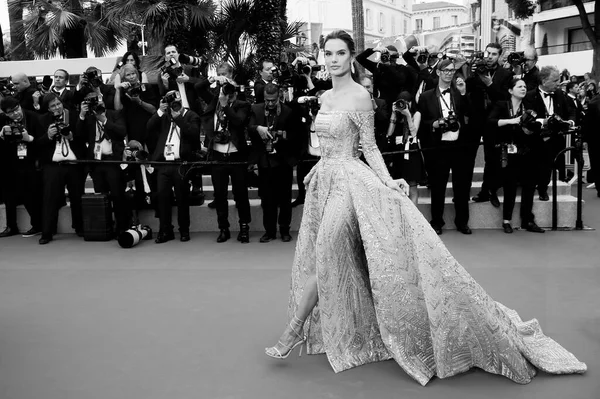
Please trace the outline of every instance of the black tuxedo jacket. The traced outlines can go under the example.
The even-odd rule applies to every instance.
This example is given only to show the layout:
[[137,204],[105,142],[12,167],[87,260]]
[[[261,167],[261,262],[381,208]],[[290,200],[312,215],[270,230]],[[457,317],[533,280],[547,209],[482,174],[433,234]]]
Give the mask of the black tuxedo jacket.
[[286,131],[286,139],[281,139],[273,146],[277,154],[269,155],[266,151],[265,144],[257,130],[258,126],[266,126],[265,117],[265,104],[252,104],[252,113],[248,128],[248,132],[252,145],[252,150],[250,156],[249,162],[258,164],[259,167],[268,167],[277,163],[284,163],[292,167],[297,164],[299,153],[299,133],[298,128],[301,122],[295,119],[291,108],[281,103],[281,113],[276,119],[275,124],[272,130],[279,130]]
[[[19,102],[20,105],[23,109],[35,112],[37,112],[34,107],[33,95],[37,90],[32,86],[30,86],[21,92],[17,92],[14,96]],[[41,103],[41,96],[40,101]]]
[[539,134],[535,134],[527,135],[520,126],[508,125],[502,127],[498,127],[498,120],[503,119],[511,119],[515,117],[511,115],[511,110],[512,106],[511,101],[504,101],[496,103],[489,115],[487,128],[493,133],[496,143],[514,143],[519,150],[527,149],[534,150],[540,149],[544,141]]
[[586,142],[595,144],[600,142],[600,135],[598,132],[598,126],[600,126],[600,96],[595,96],[588,104],[588,109],[583,120],[582,126],[583,132],[583,137]]
[[164,149],[170,133],[171,125],[172,121],[180,128],[180,147],[179,151],[181,160],[188,161],[194,160],[193,153],[200,148],[200,117],[192,110],[186,109],[186,113],[172,120],[170,115],[168,111],[161,116],[156,113],[149,119],[147,126],[149,141],[153,143],[152,147],[154,148],[151,157],[151,161],[165,161],[164,154]]
[[[37,143],[38,138],[43,135],[43,130],[38,113],[22,108],[23,118],[21,122],[29,135],[33,137],[34,141],[27,144],[27,156],[25,160],[32,163],[39,157],[39,149]],[[20,161],[18,157],[17,150],[18,143],[7,142],[3,139],[0,139],[1,142],[0,151],[1,162],[7,165],[13,165]],[[3,120],[2,126],[10,124],[12,120],[6,116]]]
[[[508,91],[513,74],[512,72],[498,65],[492,75],[492,83],[489,87],[485,85],[477,74],[473,74],[466,79],[467,91],[472,109],[472,116],[475,123],[485,123],[486,117],[491,111],[495,102],[500,101],[506,101],[510,99],[510,94]],[[486,102],[486,93],[491,103],[487,109],[485,108]]]
[[265,81],[261,78],[254,82],[254,92],[255,102],[256,104],[263,103],[264,103],[264,90],[266,85]]
[[[107,159],[114,160],[122,160],[124,148],[124,142],[126,135],[126,131],[125,122],[121,112],[107,109],[106,114],[107,120],[104,126],[104,133],[107,139],[111,140],[113,154]],[[93,160],[96,135],[97,120],[95,116],[87,114],[84,120],[78,117],[76,127],[76,134],[80,136],[85,140],[87,147],[86,153],[88,159]]]
[[[250,104],[244,101],[237,100],[223,109],[228,121],[228,128],[231,134],[231,143],[242,153],[247,153],[246,128],[252,111]],[[204,111],[200,116],[203,130],[205,135],[206,147],[208,148],[209,156],[212,154],[215,134],[214,128],[215,122],[215,113],[218,102],[218,95],[212,93],[209,89],[210,84],[207,79],[201,78],[200,82],[196,83],[195,88],[199,96],[205,101],[207,105]]]
[[[537,114],[537,118],[545,118],[549,117],[542,95],[538,88],[528,91],[523,101],[525,108],[534,110]],[[561,117],[561,118],[568,121],[568,112],[569,112],[566,97],[560,89],[557,89],[554,93],[553,102],[554,113]]]
[[[43,129],[43,133],[37,140],[38,149],[40,161],[43,163],[51,163],[56,147],[56,141],[50,139],[47,133],[48,128],[55,123],[52,113],[48,112],[41,116],[41,125]],[[69,143],[71,149],[78,160],[86,159],[86,138],[83,129],[79,130],[76,129],[77,123],[79,119],[79,115],[77,112],[68,110],[68,120],[63,122],[70,126],[73,135],[73,139]]]
[[567,108],[567,113],[568,119],[574,121],[576,126],[580,126],[583,121],[583,113],[584,115],[583,106],[577,98],[573,98],[566,94],[565,97]]
[[411,67],[416,74],[416,82],[412,92],[413,98],[416,94],[422,82],[425,82],[423,92],[437,87],[438,81],[438,77],[435,68],[431,68],[428,67],[421,69],[415,58],[416,57],[407,51],[403,54],[403,58],[407,63],[408,66]]
[[[75,104],[75,93],[67,88],[59,94],[57,92],[51,91],[49,92],[52,93],[57,94],[65,109],[68,109],[75,113],[75,106],[79,104]],[[43,96],[40,100],[40,107],[41,107],[39,112],[44,115],[48,112],[47,108],[43,107],[42,102]]]
[[[424,147],[436,146],[441,143],[442,134],[441,130],[432,128],[433,122],[443,117],[442,109],[440,103],[440,90],[437,88],[424,92],[420,97],[417,109],[421,114],[421,123],[417,134]],[[454,106],[454,111],[461,125],[459,132],[459,136],[457,140],[457,144],[471,142],[471,129],[467,127],[465,116],[469,114],[469,101],[466,95],[462,97],[457,89],[451,88],[451,95]]]

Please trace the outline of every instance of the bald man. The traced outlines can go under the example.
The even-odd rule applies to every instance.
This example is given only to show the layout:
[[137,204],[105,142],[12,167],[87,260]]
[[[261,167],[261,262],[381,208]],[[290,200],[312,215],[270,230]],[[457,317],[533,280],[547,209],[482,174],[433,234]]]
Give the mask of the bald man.
[[33,87],[32,87],[28,77],[25,73],[19,72],[11,76],[11,79],[15,87],[16,93],[14,97],[19,101],[20,106],[24,109],[32,111],[37,111],[34,105],[34,95],[37,90]]
[[527,47],[524,51],[525,62],[521,68],[521,65],[513,67],[513,72],[515,75],[515,77],[520,77],[525,81],[528,91],[534,90],[538,87],[539,81],[539,70],[536,64],[537,64],[538,56],[535,48]]

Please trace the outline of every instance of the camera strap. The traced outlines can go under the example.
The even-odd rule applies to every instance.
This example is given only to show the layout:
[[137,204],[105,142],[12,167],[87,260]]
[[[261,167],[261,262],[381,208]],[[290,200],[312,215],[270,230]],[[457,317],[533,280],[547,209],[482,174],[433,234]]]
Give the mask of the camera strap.
[[96,123],[96,143],[100,143],[106,139],[105,134],[104,125],[102,124],[97,120]]
[[[438,86],[438,89],[439,97],[445,106],[448,111],[451,112],[455,113],[455,110],[453,97],[451,92],[447,92],[450,96],[450,104],[449,106],[444,97]],[[443,113],[442,111],[442,115],[443,117]]]
[[173,138],[173,134],[176,133],[179,139],[181,138],[180,134],[180,130],[174,121],[172,121],[171,124],[170,132],[167,139],[167,143],[171,143],[171,142]]

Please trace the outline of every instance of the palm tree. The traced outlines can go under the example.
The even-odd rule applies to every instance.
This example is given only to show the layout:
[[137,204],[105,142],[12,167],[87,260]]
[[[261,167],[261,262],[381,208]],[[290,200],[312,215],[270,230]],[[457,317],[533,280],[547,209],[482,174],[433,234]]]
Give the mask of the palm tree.
[[15,33],[25,39],[21,43],[26,43],[36,58],[50,58],[58,53],[64,58],[87,58],[87,45],[91,48],[96,56],[103,56],[108,52],[117,50],[123,39],[124,26],[106,17],[104,10],[105,5],[97,1],[81,1],[77,0],[59,1],[32,0],[32,1],[14,0],[9,2],[9,13],[16,15],[21,15],[26,11],[22,26],[17,26]]
[[8,0],[9,14],[10,36],[11,47],[10,45],[10,58],[13,60],[21,60],[26,59],[27,50],[25,40],[23,25],[23,9],[21,5],[24,2],[20,0]]
[[356,48],[357,53],[361,53],[364,49],[364,17],[363,0],[352,0],[352,14],[353,36]]
[[273,59],[276,63],[280,61],[283,44],[282,34],[283,34],[281,11],[281,0],[260,0],[256,2],[257,15],[259,16],[257,38],[257,48],[256,55],[259,60],[265,58]]

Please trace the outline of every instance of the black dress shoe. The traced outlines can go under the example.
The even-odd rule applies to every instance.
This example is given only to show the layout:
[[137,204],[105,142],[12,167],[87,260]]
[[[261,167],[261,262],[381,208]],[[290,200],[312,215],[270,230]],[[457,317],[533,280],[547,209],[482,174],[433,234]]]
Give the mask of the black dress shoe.
[[19,233],[18,229],[9,227],[7,227],[4,231],[0,233],[0,238],[8,237],[16,235],[20,234]]
[[510,223],[503,223],[502,226],[504,230],[505,233],[509,234],[513,233],[513,229]]
[[282,232],[281,235],[282,242],[290,242],[292,239],[292,237],[289,232]]
[[490,200],[490,197],[488,193],[486,193],[480,192],[475,196],[471,199],[475,202],[486,202]]
[[21,237],[27,238],[42,234],[41,230],[31,227],[33,228],[30,229],[21,235],[23,236]]
[[237,237],[237,240],[242,243],[249,243],[249,225],[246,223],[240,223],[240,231]]
[[217,240],[218,243],[222,243],[225,242],[230,239],[231,236],[230,233],[229,229],[221,229],[218,237]]
[[213,201],[209,203],[208,204],[207,206],[211,209],[216,209],[216,203],[213,199]]
[[499,208],[500,206],[500,202],[498,197],[496,193],[491,193],[489,198],[490,202],[495,208]]
[[458,227],[457,225],[457,230],[463,234],[468,235],[472,234],[472,232],[470,228],[466,225]]
[[182,242],[186,242],[190,241],[190,237],[189,233],[180,233],[180,241]]
[[164,243],[171,240],[174,240],[175,237],[173,232],[172,231],[170,232],[159,232],[156,239],[155,238],[155,243],[160,244],[160,243]]
[[545,233],[545,230],[541,228],[534,222],[529,222],[524,226],[525,230],[529,231],[530,232],[541,233]]
[[538,190],[539,196],[539,200],[544,201],[549,201],[549,197],[547,191],[548,190]]
[[298,197],[297,199],[292,202],[291,206],[294,208],[300,205],[304,204],[305,200],[305,198],[303,197]]
[[267,243],[272,241],[276,239],[276,236],[268,233],[264,233],[262,237],[259,240],[260,243]]
[[39,240],[39,244],[42,245],[48,244],[51,240],[52,242],[52,237],[50,237],[42,236]]
[[433,225],[432,223],[431,227],[433,228],[437,235],[441,235],[443,231],[441,226]]

